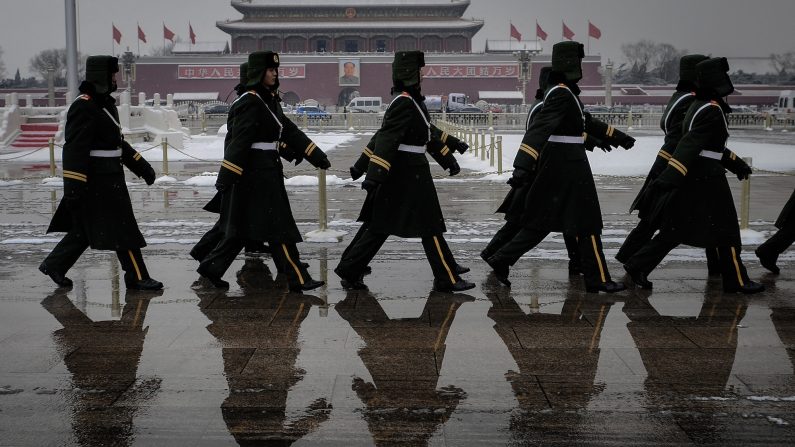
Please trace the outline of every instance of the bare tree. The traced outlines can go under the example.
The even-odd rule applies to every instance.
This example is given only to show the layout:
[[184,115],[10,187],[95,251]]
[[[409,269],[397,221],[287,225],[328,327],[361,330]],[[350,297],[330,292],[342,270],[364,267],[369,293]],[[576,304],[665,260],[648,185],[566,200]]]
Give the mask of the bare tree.
[[179,37],[176,37],[176,40],[173,42],[170,41],[166,42],[164,46],[156,46],[151,48],[149,52],[149,56],[170,56],[175,43],[180,41]]
[[618,70],[615,76],[616,83],[664,84],[669,83],[675,83],[678,79],[679,60],[686,52],[666,43],[658,43],[648,40],[642,40],[634,43],[624,44],[620,47],[627,60]]
[[781,54],[771,54],[770,56],[771,64],[776,73],[782,76],[785,76],[791,74],[795,74],[795,52],[789,52]]
[[[66,85],[66,72],[67,68],[66,51],[65,47],[60,49],[49,49],[43,50],[35,55],[30,61],[30,69],[35,72],[41,75],[42,78],[46,79],[50,68],[54,71],[54,76],[56,85]],[[84,78],[85,72],[85,56],[78,54],[78,75],[80,79]]]
[[686,54],[686,50],[679,50],[667,43],[663,43],[658,45],[655,53],[654,62],[656,66],[655,73],[658,77],[669,83],[674,83],[678,82],[679,76],[679,64],[681,57]]
[[650,65],[654,57],[657,44],[652,41],[646,39],[630,44],[622,44],[621,49],[627,59],[630,69],[631,74],[638,79],[645,79],[648,73],[651,69]]

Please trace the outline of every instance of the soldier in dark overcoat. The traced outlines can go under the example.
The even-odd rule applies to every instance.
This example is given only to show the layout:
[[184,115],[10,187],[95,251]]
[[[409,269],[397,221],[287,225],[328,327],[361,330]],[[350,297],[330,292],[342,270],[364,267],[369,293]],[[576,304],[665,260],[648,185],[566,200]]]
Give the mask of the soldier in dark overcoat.
[[289,288],[294,291],[311,290],[325,284],[312,278],[300,260],[296,245],[302,239],[292,214],[285,186],[279,150],[280,141],[293,148],[302,148],[302,156],[321,169],[330,168],[327,156],[282,112],[278,95],[279,54],[268,51],[250,53],[248,60],[248,89],[230,108],[228,120],[228,133],[216,187],[221,195],[221,226],[224,236],[216,246],[202,261],[197,271],[219,288],[228,288],[228,283],[221,278],[248,240],[269,242],[272,256],[279,269],[287,274]]
[[795,242],[795,191],[794,191],[782,210],[775,224],[778,231],[765,242],[758,247],[755,252],[760,261],[761,265],[770,271],[775,274],[779,274],[780,270],[776,263],[779,255]]
[[454,269],[452,254],[446,244],[441,242],[446,227],[425,153],[432,134],[429,114],[424,104],[421,92],[421,67],[425,66],[423,53],[418,51],[402,51],[396,53],[393,65],[393,92],[400,93],[392,102],[386,112],[369,161],[367,172],[362,188],[373,194],[369,227],[361,237],[341,260],[335,271],[343,281],[343,286],[352,285],[361,288],[363,272],[390,234],[405,238],[420,237],[434,276],[434,289],[447,292],[463,291],[474,288],[474,284],[461,279]]
[[[624,263],[646,243],[650,240],[657,230],[646,216],[646,210],[641,209],[642,199],[648,190],[648,185],[657,178],[666,167],[670,159],[683,135],[682,123],[689,108],[696,98],[696,74],[695,65],[709,58],[703,55],[694,54],[683,56],[680,60],[680,78],[675,92],[670,99],[661,118],[660,126],[665,135],[663,145],[657,155],[644,183],[630,208],[630,212],[638,209],[640,219],[637,225],[628,235],[615,257],[619,261]],[[737,175],[740,180],[747,178],[751,173],[751,169],[740,157],[732,156],[731,151],[725,151],[722,162],[726,168]],[[714,247],[706,248],[708,270],[711,275],[718,275],[720,271],[717,251]]]
[[682,243],[698,247],[717,247],[724,292],[758,293],[764,290],[764,286],[750,280],[740,257],[741,243],[738,218],[722,161],[725,157],[738,158],[732,153],[727,155],[726,142],[729,136],[726,115],[732,111],[723,98],[735,91],[728,75],[729,66],[725,58],[711,58],[696,64],[697,80],[696,99],[691,105],[682,123],[684,135],[669,159],[667,167],[649,186],[650,191],[643,200],[651,202],[640,206],[647,207],[652,224],[659,226],[660,231],[625,263],[625,268],[636,285],[649,290],[653,286],[647,277],[673,248]]
[[87,248],[115,251],[125,273],[124,277],[126,288],[157,291],[163,287],[162,283],[150,278],[140,250],[146,243],[137,225],[126,184],[123,165],[151,185],[155,180],[155,172],[149,163],[123,139],[117,107],[111,93],[116,90],[115,75],[118,71],[118,59],[111,56],[90,56],[86,62],[86,79],[79,87],[81,94],[72,104],[67,113],[63,162],[64,195],[46,232],[67,232],[64,237],[38,268],[60,286],[69,287],[73,282],[65,275]]
[[508,286],[509,267],[515,264],[522,255],[537,245],[551,232],[559,232],[576,238],[587,292],[616,292],[624,289],[624,285],[611,280],[602,249],[601,238],[602,223],[601,212],[592,173],[586,154],[585,142],[586,120],[578,94],[577,82],[582,78],[581,60],[584,56],[583,45],[577,42],[560,42],[553,47],[552,68],[549,78],[550,87],[545,94],[544,102],[527,131],[513,164],[515,183],[522,185],[535,169],[536,176],[528,192],[521,221],[522,228],[514,237],[487,259],[499,280]]

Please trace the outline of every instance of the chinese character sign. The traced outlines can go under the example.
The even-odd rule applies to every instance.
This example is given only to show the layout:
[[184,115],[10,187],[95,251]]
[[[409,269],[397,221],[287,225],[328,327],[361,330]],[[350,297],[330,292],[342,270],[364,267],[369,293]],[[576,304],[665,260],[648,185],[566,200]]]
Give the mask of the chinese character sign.
[[428,64],[423,69],[423,78],[518,78],[520,72],[517,64]]
[[[178,65],[178,79],[239,79],[240,75],[239,65]],[[305,64],[281,64],[279,68],[279,77],[283,79],[304,79],[306,74]]]

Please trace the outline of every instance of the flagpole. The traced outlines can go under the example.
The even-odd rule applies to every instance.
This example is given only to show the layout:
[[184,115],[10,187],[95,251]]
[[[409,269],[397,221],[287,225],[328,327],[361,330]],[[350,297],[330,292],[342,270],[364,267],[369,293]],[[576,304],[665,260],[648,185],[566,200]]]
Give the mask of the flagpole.
[[[165,55],[165,32],[163,32],[163,41],[162,39],[163,45],[163,51]],[[163,21],[162,24],[165,31],[165,26]]]
[[590,29],[590,21],[588,21],[587,34],[587,54],[590,55],[590,40],[591,36]]
[[137,43],[137,48],[138,56],[140,56],[140,26],[138,22],[137,23],[137,30],[136,32],[138,36]]
[[115,25],[112,21],[112,50],[111,55],[115,56],[115,37],[114,33],[115,27]]

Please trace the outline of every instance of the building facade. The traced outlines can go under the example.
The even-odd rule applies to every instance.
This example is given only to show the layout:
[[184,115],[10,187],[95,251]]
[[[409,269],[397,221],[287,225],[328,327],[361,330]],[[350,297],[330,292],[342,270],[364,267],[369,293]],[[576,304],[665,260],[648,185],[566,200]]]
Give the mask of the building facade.
[[365,0],[342,0],[338,2],[315,0],[232,0],[230,5],[244,15],[240,20],[216,22],[216,26],[230,35],[232,53],[248,53],[259,50],[270,50],[282,53],[385,53],[407,50],[420,50],[428,52],[455,53],[471,52],[471,38],[483,27],[483,20],[465,19],[461,17],[470,5],[470,0],[380,0],[376,2]]

